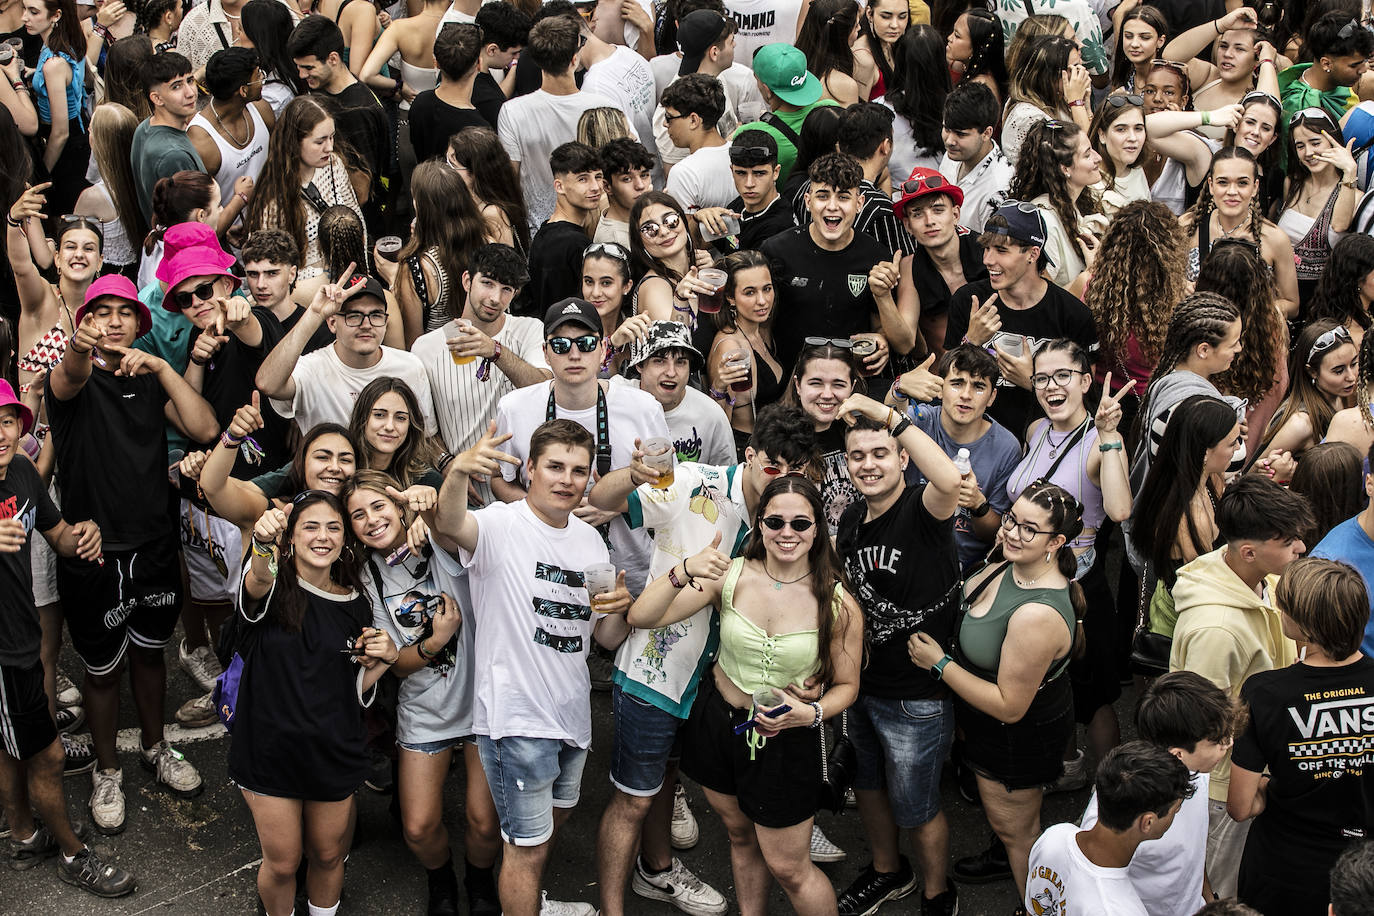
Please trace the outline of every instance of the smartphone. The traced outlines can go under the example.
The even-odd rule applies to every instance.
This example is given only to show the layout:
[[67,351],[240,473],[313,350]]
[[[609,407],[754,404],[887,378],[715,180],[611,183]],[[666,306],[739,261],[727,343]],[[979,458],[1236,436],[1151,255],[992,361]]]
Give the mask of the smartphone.
[[[791,711],[791,706],[785,704],[763,713],[766,718],[775,718]],[[734,726],[734,734],[738,735],[742,734],[757,724],[754,718],[751,717],[738,725]]]

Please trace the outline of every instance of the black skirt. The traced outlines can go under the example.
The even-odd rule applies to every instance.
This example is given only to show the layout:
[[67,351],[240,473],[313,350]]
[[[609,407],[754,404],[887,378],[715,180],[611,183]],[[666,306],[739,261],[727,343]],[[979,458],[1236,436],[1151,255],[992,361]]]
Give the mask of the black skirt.
[[978,774],[1001,783],[1009,790],[1033,788],[1052,782],[1061,775],[1063,753],[1074,728],[1074,712],[1070,678],[1062,673],[1039,689],[1025,715],[1016,723],[1004,723],[970,705],[956,694],[954,699],[957,724],[963,729],[965,762]]

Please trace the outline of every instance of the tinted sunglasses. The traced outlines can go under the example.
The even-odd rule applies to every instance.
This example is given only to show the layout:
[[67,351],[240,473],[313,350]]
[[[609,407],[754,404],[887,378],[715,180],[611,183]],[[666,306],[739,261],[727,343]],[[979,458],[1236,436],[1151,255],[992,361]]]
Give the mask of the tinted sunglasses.
[[589,334],[573,338],[563,336],[548,338],[546,342],[552,352],[559,355],[564,355],[570,352],[575,343],[578,350],[583,353],[591,353],[601,344],[601,338],[597,335]]
[[682,224],[682,217],[674,211],[670,211],[662,217],[660,222],[641,222],[639,231],[646,238],[651,240],[657,238],[661,230],[675,231]]
[[762,525],[772,531],[779,531],[785,527],[790,527],[794,532],[802,533],[811,529],[816,524],[812,519],[804,518],[785,519],[779,516],[769,516],[759,519]]
[[1106,97],[1106,104],[1115,109],[1119,109],[1129,105],[1138,107],[1143,106],[1144,102],[1143,96],[1136,94],[1113,94]]
[[203,283],[192,289],[174,293],[172,298],[178,308],[183,310],[193,306],[195,299],[206,301],[214,298],[214,286],[216,281],[212,280]]
[[841,349],[852,349],[854,345],[852,340],[848,339],[839,339],[813,336],[804,338],[804,344],[808,347],[820,347],[829,346]]
[[1176,61],[1156,58],[1152,60],[1150,65],[1152,70],[1162,68],[1169,69],[1186,77],[1188,70],[1186,63]]
[[933,175],[919,178],[908,179],[902,183],[901,189],[904,194],[911,194],[934,190],[948,187],[948,183],[941,175]]
[[585,249],[582,254],[583,259],[603,254],[625,262],[629,262],[629,255],[623,247],[616,243],[608,242],[593,244]]

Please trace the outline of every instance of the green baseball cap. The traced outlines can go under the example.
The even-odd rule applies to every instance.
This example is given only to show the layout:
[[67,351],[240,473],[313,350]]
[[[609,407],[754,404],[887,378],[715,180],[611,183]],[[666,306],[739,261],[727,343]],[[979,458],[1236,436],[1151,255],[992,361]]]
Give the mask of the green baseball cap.
[[788,104],[806,106],[818,101],[822,94],[822,86],[816,76],[808,71],[805,54],[793,46],[782,43],[773,43],[761,47],[754,56],[753,69],[756,76],[771,92]]

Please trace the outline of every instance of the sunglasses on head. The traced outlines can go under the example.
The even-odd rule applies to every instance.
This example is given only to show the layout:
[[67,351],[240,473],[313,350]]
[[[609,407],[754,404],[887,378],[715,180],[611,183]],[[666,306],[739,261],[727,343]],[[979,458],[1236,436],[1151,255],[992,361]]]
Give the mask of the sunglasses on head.
[[1129,105],[1138,107],[1143,106],[1144,102],[1143,96],[1136,94],[1113,94],[1106,97],[1106,104],[1115,109],[1119,109]]
[[776,154],[767,148],[759,146],[742,147],[730,146],[729,158],[732,164],[744,167],[766,164],[776,160]]
[[1352,18],[1338,33],[1338,38],[1342,40],[1348,39],[1355,34],[1356,30],[1362,27],[1358,20]]
[[582,254],[583,259],[603,254],[621,261],[629,262],[629,255],[623,247],[616,243],[610,242],[593,244],[585,249]]
[[854,345],[852,340],[846,339],[829,338],[817,336],[813,336],[804,338],[804,345],[808,347],[822,347],[829,346],[841,349],[852,349]]
[[547,338],[546,342],[552,352],[559,355],[564,355],[570,352],[574,344],[581,353],[591,353],[600,345],[601,339],[598,335],[589,334],[573,338],[563,336]]
[[1349,343],[1351,339],[1349,332],[1344,326],[1338,326],[1319,336],[1310,349],[1307,359],[1307,365],[1311,366],[1321,353],[1345,343]]
[[947,187],[949,185],[941,175],[934,175],[930,176],[908,179],[901,184],[901,191],[905,194],[909,194],[938,189]]
[[1334,121],[1330,114],[1321,108],[1315,107],[1309,107],[1296,112],[1290,117],[1289,124],[1290,129],[1297,125],[1300,120],[1322,120],[1330,124],[1334,125]]
[[794,532],[801,533],[808,531],[815,525],[814,520],[807,518],[801,518],[785,519],[779,516],[770,515],[759,519],[762,525],[772,531],[779,531],[785,527],[790,527]]
[[192,289],[173,293],[173,299],[178,308],[183,310],[192,307],[196,299],[207,301],[214,298],[215,279],[203,283]]
[[661,230],[674,231],[681,225],[682,217],[674,211],[668,211],[658,223],[651,221],[641,222],[639,231],[646,238],[651,240],[657,238]]
[[1152,60],[1150,66],[1152,70],[1161,68],[1168,69],[1185,76],[1187,75],[1187,65],[1183,62],[1156,58]]

